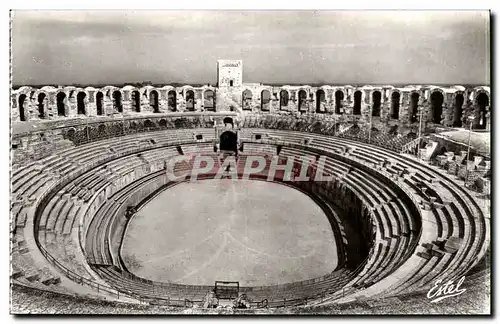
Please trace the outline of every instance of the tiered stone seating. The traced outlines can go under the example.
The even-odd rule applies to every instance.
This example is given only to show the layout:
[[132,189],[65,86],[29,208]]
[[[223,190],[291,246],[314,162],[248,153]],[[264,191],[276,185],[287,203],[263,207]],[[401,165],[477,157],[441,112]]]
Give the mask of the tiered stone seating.
[[[421,173],[416,177],[424,181],[431,182],[435,178],[443,179],[443,177],[432,172],[430,167],[419,164],[416,162],[404,157],[395,155],[391,155],[391,167],[399,171],[410,168],[415,170]],[[460,212],[460,207],[453,204],[448,208],[453,208],[448,215],[453,215],[457,216],[456,221],[451,223],[457,223],[453,227],[458,231],[459,235],[463,235],[462,228],[457,218],[464,219],[462,215],[467,215]],[[388,155],[380,152],[379,153],[377,148],[372,148],[368,146],[363,147],[363,146],[352,141],[352,145],[356,146],[356,151],[360,150],[365,151],[374,156],[379,156],[382,154]],[[290,142],[296,142],[298,138],[294,135],[288,137],[287,132],[274,132],[275,136],[279,136],[286,142],[290,137]],[[484,241],[480,240],[475,244],[481,247]],[[456,193],[459,187],[455,187],[452,191]],[[465,233],[465,235],[470,236],[470,233]],[[450,263],[439,263],[447,265]],[[338,139],[331,139],[335,142]],[[312,135],[307,134],[307,138]],[[315,138],[313,142],[318,142]],[[431,266],[427,265],[427,266],[432,268]],[[447,222],[448,226],[449,222]]]
[[[345,158],[376,169],[374,173],[352,168],[348,163],[327,157],[325,171],[338,177],[363,199],[371,211],[378,230],[372,254],[363,270],[353,281],[357,287],[369,286],[391,274],[408,256],[416,265],[404,279],[395,284],[387,294],[405,293],[409,290],[423,289],[436,280],[455,278],[464,274],[477,263],[485,251],[485,243],[489,243],[489,219],[485,219],[475,201],[463,188],[430,167],[408,158],[374,146],[342,138],[328,137],[318,134],[255,128],[240,131],[240,139],[245,139],[245,153],[252,152],[276,154],[276,147],[268,142],[284,144],[281,153],[283,157],[308,154],[308,148],[339,154]],[[89,277],[87,270],[74,256],[79,244],[71,239],[72,230],[77,228],[78,221],[89,209],[88,203],[96,193],[137,168],[160,161],[168,154],[178,154],[173,146],[163,151],[159,147],[175,142],[182,146],[185,154],[196,153],[213,154],[213,146],[211,142],[188,145],[197,141],[194,134],[203,134],[203,142],[215,139],[215,129],[194,129],[178,130],[174,129],[113,138],[63,150],[39,161],[15,168],[12,178],[13,198],[23,199],[36,198],[60,177],[72,177],[73,181],[59,191],[49,203],[41,215],[38,233],[41,244],[71,271]],[[338,272],[333,276],[302,284],[248,290],[249,295],[257,300],[269,297],[270,305],[287,305],[284,299],[291,300],[288,305],[303,303],[302,299],[335,292],[353,278],[349,272]],[[414,195],[420,192],[422,200],[429,201],[436,223],[436,242],[421,241],[414,251],[412,250],[419,236],[417,222],[406,204],[399,198],[399,194],[388,187],[377,177],[391,174],[396,175],[392,181]],[[167,287],[161,292],[155,291],[143,281],[125,276],[117,268],[93,266],[101,275],[126,291],[139,291],[152,298],[165,295],[174,299],[202,299],[208,289],[177,287]],[[110,225],[109,216],[114,214],[129,191],[125,191],[121,198],[99,210],[88,229],[89,236],[96,240],[87,240],[86,250],[89,264],[113,265],[104,234]],[[40,269],[34,268],[23,239],[21,235],[15,241],[12,278],[53,285],[59,281],[48,268]],[[23,228],[26,222],[26,205],[14,199],[11,212],[17,228]],[[371,143],[392,148],[404,145],[403,140],[375,134]],[[450,239],[462,239],[457,252],[451,253],[440,246]],[[104,169],[99,164],[99,172],[83,173],[88,168],[112,159]],[[252,132],[264,133],[263,144],[252,143]],[[311,125],[299,126],[294,128],[304,131],[312,131]],[[246,154],[241,154],[238,165],[244,165]],[[188,163],[179,167],[186,170],[193,166]],[[365,136],[362,130],[357,130],[360,139]],[[74,178],[77,173],[82,173],[81,177]],[[291,148],[285,144],[295,144]],[[121,158],[125,153],[131,155]],[[424,193],[422,183],[427,189]],[[403,172],[408,173],[401,178]]]

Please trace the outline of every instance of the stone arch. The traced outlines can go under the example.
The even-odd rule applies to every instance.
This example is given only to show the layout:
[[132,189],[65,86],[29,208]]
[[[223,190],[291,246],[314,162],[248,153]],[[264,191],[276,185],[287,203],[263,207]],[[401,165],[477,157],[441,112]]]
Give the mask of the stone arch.
[[159,126],[165,128],[167,126],[167,122],[166,119],[160,119],[159,124]]
[[417,92],[412,92],[410,96],[409,114],[410,122],[411,123],[417,122],[418,106],[420,98],[420,94]]
[[326,95],[324,90],[323,89],[319,89],[316,93],[316,112],[318,113],[322,113],[326,112],[326,109],[323,109],[324,105],[323,107],[322,104],[326,105]]
[[65,102],[66,98],[66,94],[63,92],[58,92],[56,96],[56,100],[58,116],[66,116],[66,106]]
[[432,91],[430,96],[431,108],[432,122],[437,124],[441,123],[442,117],[444,98],[444,94],[439,90],[435,90],[433,91]]
[[20,96],[19,94],[18,101],[19,117],[20,121],[26,121],[26,118],[24,106],[27,97],[26,94],[21,94]]
[[98,116],[100,116],[104,115],[103,103],[104,97],[103,93],[100,91],[99,90],[96,94],[96,112]]
[[118,112],[118,113],[122,113],[123,111],[122,99],[122,95],[121,91],[117,90],[116,90],[112,92],[113,106],[114,110]]
[[43,92],[39,93],[37,98],[38,114],[39,114],[38,117],[42,119],[45,118],[45,101],[47,97],[48,96],[44,93]]
[[462,127],[462,123],[463,107],[465,100],[464,94],[461,92],[457,92],[455,95],[454,105],[453,116],[453,127]]
[[159,107],[159,96],[157,91],[155,90],[153,90],[149,92],[149,95],[150,105],[154,113],[158,113],[160,112]]
[[141,95],[139,91],[137,90],[133,90],[131,93],[131,99],[133,110],[136,112],[141,112]]
[[358,90],[354,92],[354,100],[353,111],[353,115],[360,115],[361,113],[362,91]]
[[393,91],[391,95],[391,108],[390,115],[391,119],[399,119],[400,102],[401,96],[399,91]]
[[342,114],[342,102],[344,99],[344,92],[341,90],[336,90],[334,96],[335,94],[335,113],[338,114]]
[[86,115],[86,110],[85,103],[86,93],[84,92],[78,92],[77,97],[77,114],[80,115]]
[[376,117],[380,117],[381,105],[382,99],[382,95],[380,91],[378,90],[377,90],[372,93],[372,116]]
[[186,110],[191,111],[195,111],[195,95],[194,91],[190,89],[186,91]]
[[[302,90],[299,90],[297,95],[298,97],[298,110],[301,111],[306,111],[308,107],[307,106],[307,93],[304,89],[300,89]],[[305,106],[305,110],[304,108]]]
[[289,102],[289,98],[290,96],[288,91],[284,89],[280,91],[280,109],[284,107],[288,107]]
[[486,129],[487,125],[487,116],[488,111],[487,106],[488,108],[490,104],[490,100],[488,94],[485,92],[480,92],[480,93],[476,95],[476,103],[478,107],[476,114],[476,128],[481,129]]
[[152,128],[154,127],[154,123],[149,119],[148,119],[144,121],[144,128],[149,129],[147,128]]
[[204,108],[206,110],[214,111],[216,110],[215,93],[214,91],[209,89],[210,90],[206,90],[203,94]]
[[253,96],[252,92],[248,89],[245,89],[242,93],[242,108],[245,110],[252,110],[252,104],[251,106]]
[[177,95],[175,90],[171,90],[167,92],[168,104],[168,110],[174,112],[177,110],[177,99],[176,95]]
[[265,111],[269,111],[269,105],[271,98],[271,94],[269,90],[263,90],[261,93],[261,110]]

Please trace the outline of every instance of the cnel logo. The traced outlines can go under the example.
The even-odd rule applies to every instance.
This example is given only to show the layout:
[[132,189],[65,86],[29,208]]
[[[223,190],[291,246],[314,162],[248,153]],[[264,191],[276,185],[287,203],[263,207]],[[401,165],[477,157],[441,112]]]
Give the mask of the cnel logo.
[[432,288],[428,291],[427,296],[428,299],[431,299],[431,303],[436,303],[444,299],[460,295],[466,291],[466,289],[459,289],[465,279],[465,276],[460,279],[456,285],[454,285],[453,281],[449,281],[443,285],[439,285],[443,280],[438,280]]

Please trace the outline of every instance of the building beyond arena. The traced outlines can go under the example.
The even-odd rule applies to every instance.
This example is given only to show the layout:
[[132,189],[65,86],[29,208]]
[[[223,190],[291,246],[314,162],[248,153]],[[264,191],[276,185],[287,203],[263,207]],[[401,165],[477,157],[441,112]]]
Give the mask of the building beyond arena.
[[[458,282],[465,275],[464,288],[485,282],[489,276],[491,157],[489,151],[469,136],[489,136],[491,101],[489,86],[435,86],[431,85],[385,86],[325,85],[321,86],[248,84],[243,82],[243,62],[239,60],[218,60],[217,86],[126,85],[122,87],[24,86],[11,90],[11,255],[12,311],[17,312],[67,312],[71,311],[113,313],[113,309],[126,309],[133,313],[179,312],[189,308],[206,309],[226,304],[259,312],[280,307],[304,311],[320,306],[335,312],[343,304],[364,313],[377,306],[411,303],[427,307],[426,294],[437,280]],[[162,282],[139,277],[130,270],[122,255],[122,243],[131,218],[155,197],[176,185],[165,176],[167,160],[183,155],[187,156],[186,162],[176,164],[176,172],[192,171],[194,156],[235,157],[238,176],[250,156],[260,156],[266,163],[265,168],[250,179],[284,184],[311,197],[327,217],[335,238],[338,263],[333,271],[322,276],[276,285],[255,286],[221,282],[213,285],[190,285]],[[327,182],[290,182],[279,175],[270,180],[265,177],[275,156],[283,164],[297,156],[326,157],[325,172],[333,178]],[[222,166],[217,163],[203,178],[212,179]],[[60,301],[73,300],[72,308]]]

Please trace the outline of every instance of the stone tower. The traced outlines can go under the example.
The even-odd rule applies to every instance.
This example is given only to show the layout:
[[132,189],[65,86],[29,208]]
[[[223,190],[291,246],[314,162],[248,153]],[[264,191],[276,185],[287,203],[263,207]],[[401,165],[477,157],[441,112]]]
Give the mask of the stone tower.
[[218,75],[218,88],[225,87],[241,87],[243,82],[242,65],[242,60],[218,60],[218,69],[217,67]]
[[218,84],[217,95],[217,111],[226,111],[241,112],[243,79],[242,60],[218,60],[217,63]]

